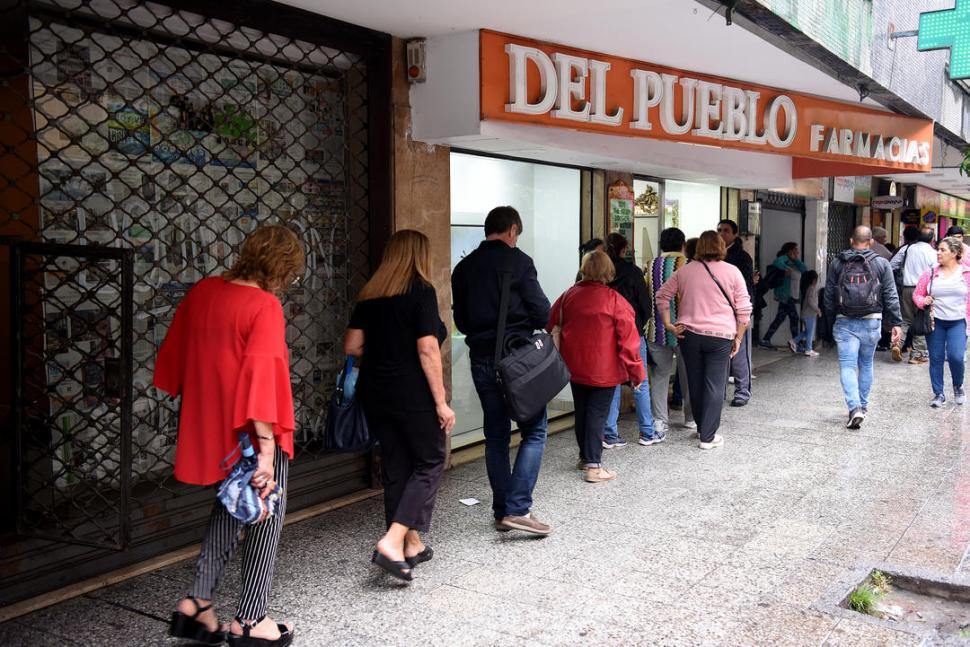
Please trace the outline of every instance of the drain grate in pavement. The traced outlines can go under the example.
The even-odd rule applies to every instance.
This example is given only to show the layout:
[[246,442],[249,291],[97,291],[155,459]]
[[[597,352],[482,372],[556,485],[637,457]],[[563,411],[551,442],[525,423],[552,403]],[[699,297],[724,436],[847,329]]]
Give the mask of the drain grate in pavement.
[[924,637],[936,644],[957,645],[970,645],[970,577],[944,574],[889,564],[871,564],[853,569],[840,578],[813,606],[822,612]]

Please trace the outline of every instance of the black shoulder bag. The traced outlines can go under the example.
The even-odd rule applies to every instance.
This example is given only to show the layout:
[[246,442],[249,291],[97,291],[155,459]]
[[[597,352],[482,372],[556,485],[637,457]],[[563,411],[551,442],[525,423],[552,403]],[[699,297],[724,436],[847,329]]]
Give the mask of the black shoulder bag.
[[345,383],[353,367],[353,357],[348,356],[336,388],[331,397],[324,432],[324,448],[329,451],[354,453],[366,451],[375,444],[369,432],[365,416],[356,393],[351,398],[344,398]]
[[[922,308],[917,308],[910,327],[913,335],[924,336],[929,335],[935,328],[935,321],[933,313],[933,304],[927,305]],[[932,288],[935,268],[931,268],[930,280],[927,292],[928,295],[932,296]]]
[[510,418],[520,423],[534,419],[553,398],[569,383],[570,373],[554,344],[552,336],[543,331],[527,337],[514,337],[506,343],[505,336],[513,271],[514,251],[510,250],[504,261],[494,362],[496,381],[505,402]]

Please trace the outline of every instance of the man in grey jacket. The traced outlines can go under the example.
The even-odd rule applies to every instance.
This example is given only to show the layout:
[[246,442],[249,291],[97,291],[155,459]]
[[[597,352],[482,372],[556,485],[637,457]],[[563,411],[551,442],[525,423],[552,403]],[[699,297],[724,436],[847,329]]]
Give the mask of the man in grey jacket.
[[[872,231],[867,226],[857,226],[850,240],[851,248],[844,251],[832,261],[827,276],[824,296],[826,311],[838,314],[832,331],[838,347],[843,393],[850,412],[846,428],[858,429],[864,421],[868,407],[868,398],[873,380],[873,362],[876,346],[880,339],[883,315],[888,318],[892,326],[892,341],[896,345],[902,336],[900,305],[891,268],[889,262],[872,251]],[[867,280],[878,280],[878,290],[870,305],[861,308],[856,304],[851,305],[846,302],[862,286],[871,285]],[[849,263],[854,274],[852,282],[842,280],[843,272],[849,270]],[[864,260],[870,274],[866,277],[864,267],[859,260]]]

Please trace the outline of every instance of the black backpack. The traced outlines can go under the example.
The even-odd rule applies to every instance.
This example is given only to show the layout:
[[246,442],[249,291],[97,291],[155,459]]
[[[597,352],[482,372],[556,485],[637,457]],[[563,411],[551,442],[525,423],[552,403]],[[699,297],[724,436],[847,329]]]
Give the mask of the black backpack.
[[768,266],[764,280],[765,288],[768,290],[772,290],[781,287],[786,277],[786,273],[773,264]]
[[867,315],[882,312],[882,292],[881,281],[870,264],[869,258],[862,254],[857,254],[845,260],[839,278],[837,307],[838,313],[851,318],[860,318]]

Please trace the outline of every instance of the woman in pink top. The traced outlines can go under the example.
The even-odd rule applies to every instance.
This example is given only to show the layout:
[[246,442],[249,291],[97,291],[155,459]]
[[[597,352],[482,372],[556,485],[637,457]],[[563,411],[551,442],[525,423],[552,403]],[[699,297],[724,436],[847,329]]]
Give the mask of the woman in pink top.
[[[701,449],[713,449],[723,445],[723,439],[718,433],[730,359],[737,353],[753,308],[742,275],[736,267],[724,262],[726,251],[723,241],[715,231],[705,231],[699,238],[694,260],[673,274],[656,293],[655,300],[667,329],[674,331],[684,356],[692,409],[698,428]],[[670,303],[676,296],[678,300],[677,321],[671,322]]]
[[930,358],[929,369],[934,396],[930,406],[937,409],[946,403],[944,391],[944,363],[949,364],[953,387],[955,404],[962,405],[966,399],[964,388],[965,358],[967,343],[967,323],[970,317],[970,268],[962,264],[964,247],[960,239],[953,236],[942,239],[937,247],[938,265],[929,269],[921,276],[912,296],[914,304],[922,310],[929,307],[934,321],[934,329],[926,338]]

